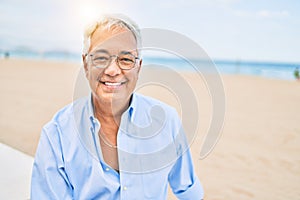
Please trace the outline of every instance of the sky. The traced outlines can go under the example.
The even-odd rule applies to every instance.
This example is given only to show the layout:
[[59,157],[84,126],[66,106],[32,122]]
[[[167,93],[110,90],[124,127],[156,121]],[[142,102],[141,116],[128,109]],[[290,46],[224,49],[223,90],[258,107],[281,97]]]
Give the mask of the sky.
[[300,0],[294,0],[130,0],[124,1],[116,0],[0,0],[0,50],[18,49],[32,49],[38,51],[60,50],[78,53],[82,50],[82,38],[83,28],[102,13],[121,13],[127,15],[139,24],[140,28],[156,28],[172,30],[186,36],[201,46],[212,59],[283,62],[300,63]]

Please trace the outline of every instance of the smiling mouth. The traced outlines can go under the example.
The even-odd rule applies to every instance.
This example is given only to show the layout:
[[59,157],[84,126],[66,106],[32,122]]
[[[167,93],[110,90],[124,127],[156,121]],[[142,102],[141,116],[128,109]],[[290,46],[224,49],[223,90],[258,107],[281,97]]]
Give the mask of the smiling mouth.
[[124,82],[108,82],[98,81],[103,84],[109,88],[117,88],[126,83]]
[[119,86],[123,83],[119,82],[104,82],[105,85],[110,86]]

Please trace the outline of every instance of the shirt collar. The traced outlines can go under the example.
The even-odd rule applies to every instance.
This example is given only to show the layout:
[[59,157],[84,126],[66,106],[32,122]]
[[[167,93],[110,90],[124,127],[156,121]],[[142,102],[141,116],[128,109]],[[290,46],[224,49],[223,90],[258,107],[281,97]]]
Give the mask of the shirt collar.
[[[131,122],[133,122],[135,117],[135,114],[137,106],[137,96],[134,92],[131,97],[131,99],[129,107],[124,113],[126,113],[128,112],[130,119]],[[96,120],[94,114],[94,105],[92,95],[92,93],[90,93],[88,100],[88,114],[89,118],[92,123],[95,123]]]
[[130,118],[130,121],[133,122],[136,114],[137,106],[137,97],[136,93],[133,93],[131,97],[131,99],[130,104],[128,110]]
[[92,123],[95,123],[94,110],[93,100],[92,98],[92,94],[91,92],[88,98],[88,114],[89,118]]

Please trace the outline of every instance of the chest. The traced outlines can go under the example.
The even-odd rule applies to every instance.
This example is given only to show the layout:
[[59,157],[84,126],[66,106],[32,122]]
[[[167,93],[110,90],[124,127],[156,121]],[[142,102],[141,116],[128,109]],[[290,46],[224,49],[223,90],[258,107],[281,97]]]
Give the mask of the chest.
[[108,140],[107,142],[104,137],[100,137],[99,140],[100,145],[103,158],[105,163],[111,167],[113,169],[117,171],[119,171],[118,153],[118,151],[115,145],[110,144]]

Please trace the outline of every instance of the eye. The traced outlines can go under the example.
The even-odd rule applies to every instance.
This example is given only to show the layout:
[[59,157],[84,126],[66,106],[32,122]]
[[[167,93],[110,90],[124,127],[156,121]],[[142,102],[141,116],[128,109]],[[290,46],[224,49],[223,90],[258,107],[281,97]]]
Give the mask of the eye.
[[100,62],[104,62],[109,60],[109,58],[105,56],[96,56],[96,58],[95,56],[93,60],[97,62],[99,61]]
[[118,59],[120,60],[118,61],[128,63],[133,63],[134,61],[132,58],[122,57]]
[[119,56],[119,60],[118,61],[122,64],[126,65],[130,65],[134,63],[135,61],[135,57],[131,54],[124,54]]

